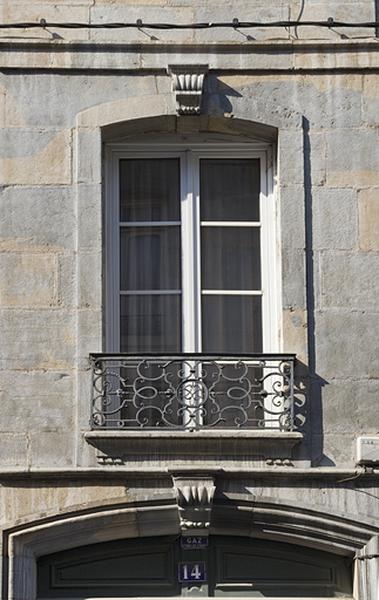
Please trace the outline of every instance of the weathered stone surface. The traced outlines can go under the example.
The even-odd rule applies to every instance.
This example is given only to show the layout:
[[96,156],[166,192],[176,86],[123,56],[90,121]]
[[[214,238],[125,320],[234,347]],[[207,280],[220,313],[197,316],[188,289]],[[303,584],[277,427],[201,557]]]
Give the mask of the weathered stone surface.
[[[110,97],[114,100],[123,99],[129,96],[156,94],[155,77],[132,75],[128,77],[122,76],[112,77],[108,75],[95,73],[90,76],[79,74],[53,74],[49,73],[27,74],[17,72],[6,78],[6,102],[5,119],[8,127],[20,126],[29,127],[73,127],[75,123],[75,117],[79,112],[108,101]],[[62,99],[70,89],[70,100],[62,103]],[[42,96],[44,101],[39,101]],[[170,79],[166,78],[170,84]]]
[[379,131],[371,129],[336,129],[326,134],[327,144],[327,185],[334,187],[353,187],[358,188],[362,186],[373,185],[379,185]]
[[[145,22],[157,23],[162,22],[162,17],[164,13],[164,21],[167,23],[175,22],[190,23],[194,21],[194,16],[192,8],[184,7],[165,7],[163,14],[161,6],[147,5],[143,7],[143,11],[139,6],[122,6],[116,4],[109,6],[105,12],[103,6],[93,6],[90,11],[90,17],[92,22],[100,23],[105,22],[134,22],[142,18]],[[187,30],[149,30],[143,27],[142,30],[132,29],[127,29],[127,42],[144,42],[148,41],[171,42],[187,42],[193,40],[193,32],[191,29]],[[99,30],[90,30],[90,39],[96,41],[120,41],[120,31],[114,30]]]
[[304,142],[304,148],[306,148],[305,155],[305,159],[307,167],[306,174],[304,181],[305,185],[310,186],[311,183],[314,186],[323,186],[326,178],[326,143],[324,133],[311,133]]
[[305,254],[304,250],[291,250],[282,248],[282,276],[284,284],[283,287],[283,308],[301,308],[305,307]]
[[46,515],[46,513],[55,514],[64,513],[81,506],[90,505],[94,506],[103,504],[107,505],[112,500],[124,501],[129,496],[124,484],[109,484],[105,483],[75,486],[69,485],[52,485],[46,484],[32,485],[18,488],[11,486],[2,489],[1,504],[6,510],[0,514],[2,522],[10,523],[17,519],[22,519],[26,517]]
[[[269,75],[269,81],[261,77],[247,77],[248,81],[241,81],[241,77],[225,76],[219,78],[221,85],[215,86],[209,102],[210,114],[219,114],[230,113],[236,116],[242,116],[248,119],[273,126],[279,128],[280,133],[283,137],[288,129],[295,129],[301,127],[301,115],[297,104],[292,98],[291,94],[293,87],[284,79],[283,85],[279,75],[277,82],[273,82]],[[213,91],[209,89],[208,94]],[[210,85],[206,81],[206,86]]]
[[298,360],[305,364],[308,362],[307,344],[307,317],[305,309],[293,308],[295,309],[288,309],[283,311],[283,352],[296,353]]
[[316,342],[318,373],[323,379],[344,378],[379,378],[379,358],[376,348],[376,343],[379,333],[379,321],[377,312],[370,312],[362,310],[351,310],[346,309],[330,309],[316,313]]
[[0,253],[0,305],[11,307],[38,307],[57,306],[58,297],[58,266],[57,257],[54,253],[44,254],[38,252],[34,253],[32,251],[28,253],[23,252],[15,253],[10,253],[4,252]]
[[284,130],[285,131],[280,131],[278,143],[278,163],[280,175],[280,181],[281,185],[304,185],[304,164],[303,141],[302,133],[298,131]]
[[340,307],[364,310],[374,310],[378,309],[379,279],[378,258],[375,254],[343,252],[323,252],[321,262],[321,302],[323,307]]
[[349,465],[354,464],[355,460],[355,444],[356,436],[352,433],[338,433],[334,432],[319,436],[317,435],[313,437],[313,443],[315,447],[320,446],[324,452],[315,461],[315,466],[336,466],[343,467]]
[[29,187],[10,186],[0,188],[1,207],[0,218],[0,230],[1,248],[5,251],[9,242],[9,249],[14,249],[14,240],[18,240],[18,244],[25,252],[33,251],[33,246],[38,246],[40,251],[54,251],[59,252],[73,249],[75,242],[75,224],[73,192],[72,188],[63,186],[55,187],[49,186]]
[[7,369],[46,369],[50,370],[69,369],[73,364],[75,353],[75,321],[73,316],[65,311],[48,309],[41,310],[3,309],[0,314],[0,325],[4,350],[0,363],[0,368]]
[[73,465],[74,461],[74,446],[73,442],[74,428],[65,429],[61,428],[56,430],[48,431],[41,429],[37,433],[32,432],[28,435],[30,440],[29,447],[29,462],[30,466],[41,467],[53,465],[57,467],[68,466]]
[[0,462],[3,467],[27,467],[27,461],[28,439],[26,434],[12,433],[4,432],[1,434],[0,457]]
[[[23,0],[22,2],[9,0],[2,0],[0,7],[1,22],[6,23],[13,23],[36,22],[43,18],[48,22],[60,23],[69,22],[78,22],[89,23],[89,12],[88,3],[84,0],[80,4],[75,1],[71,4],[59,1],[53,2],[42,0],[27,3]],[[79,39],[84,40],[88,39],[88,30],[84,29],[80,30],[75,30],[56,28],[46,28],[46,30],[42,29],[16,29],[2,30],[0,33],[0,38],[12,38],[49,39],[62,39],[66,40]]]
[[[300,14],[300,20],[326,21],[329,17],[333,17],[335,21],[356,22],[375,21],[375,5],[369,0],[358,0],[355,2],[331,2],[327,0],[314,0],[301,6],[298,0],[292,0],[290,10],[291,20],[297,20]],[[329,39],[337,41],[345,36],[350,38],[370,36],[374,35],[374,28],[370,29],[359,27],[354,28],[332,27],[331,29],[318,27],[299,27],[292,32],[302,39]]]
[[345,188],[341,189],[321,187],[315,187],[312,191],[312,201],[313,215],[312,219],[313,245],[314,249],[352,249],[357,247],[357,232],[358,226],[357,203],[357,194],[355,190]]
[[102,156],[99,150],[101,147],[101,131],[97,128],[83,128],[81,127],[76,129],[74,141],[75,145],[75,181],[78,183],[92,184],[101,183],[102,179]]
[[[100,309],[81,308],[78,312],[78,327],[77,331],[78,335],[78,365],[80,369],[89,369],[89,354],[93,352],[101,352],[103,349],[103,323],[104,315]],[[101,293],[101,282],[97,281],[97,288],[99,293]]]
[[379,251],[379,188],[360,190],[358,197],[359,201],[358,205],[359,209],[359,247],[365,251]]
[[378,94],[379,86],[377,75],[368,73],[363,78],[363,87],[362,110],[363,121],[370,126],[379,126],[379,92]]
[[6,102],[6,88],[1,85],[0,88],[0,127],[5,127],[5,122]]
[[280,228],[283,233],[282,238],[283,247],[303,250],[305,247],[305,219],[304,196],[304,188],[300,185],[290,185],[279,189],[280,199]]
[[310,125],[311,129],[325,129],[339,127],[358,127],[361,123],[361,104],[362,76],[354,74],[350,75],[341,74],[325,75],[315,74],[311,77],[303,76],[301,83],[298,83],[294,89],[293,98],[297,105],[303,109],[304,115]]
[[88,109],[78,114],[77,122],[78,128],[78,136],[88,128],[88,135],[90,135],[91,128],[94,136],[96,136],[92,129],[109,125],[116,125],[124,121],[131,121],[134,119],[140,119],[154,117],[160,117],[166,115],[175,115],[176,111],[174,94],[170,93],[165,95],[152,95],[140,97],[136,96],[117,101],[111,101],[107,103],[98,105],[90,109]]
[[[97,465],[95,454],[80,435],[88,429],[91,386],[88,353],[104,349],[103,279],[104,173],[102,142],[143,131],[144,117],[170,115],[167,127],[188,136],[193,130],[216,130],[220,133],[260,134],[265,129],[246,124],[251,121],[269,125],[276,154],[274,127],[278,132],[276,183],[280,200],[280,239],[282,255],[283,341],[280,351],[296,352],[299,362],[307,366],[314,347],[307,348],[307,307],[312,328],[315,317],[316,372],[323,381],[320,399],[307,391],[306,443],[301,450],[304,463],[312,456],[319,465],[354,466],[355,438],[360,433],[376,433],[379,367],[377,359],[379,214],[378,201],[378,87],[376,73],[368,68],[378,66],[377,43],[342,40],[340,36],[373,36],[373,30],[301,28],[212,29],[199,31],[117,30],[110,31],[28,30],[2,32],[8,44],[1,49],[1,66],[6,68],[0,77],[1,173],[0,249],[1,301],[5,305],[1,322],[3,347],[1,450],[0,465],[38,468]],[[217,4],[213,0],[35,0],[28,5],[26,0],[0,1],[0,16],[6,20],[80,20],[96,22],[149,20],[178,22],[298,18],[302,0],[269,3],[258,0],[233,0]],[[82,482],[29,489],[12,487],[1,505],[0,516],[9,523],[24,515],[47,511],[63,512],[74,505],[99,504],[124,494],[123,484],[88,487]],[[378,515],[377,498],[337,485],[334,489],[304,482],[293,485],[288,474],[288,485],[276,489],[259,481],[251,485],[252,492],[316,504],[345,513]],[[190,120],[176,120],[171,82],[164,69],[171,63],[209,63],[211,70],[205,85],[204,112],[196,128]],[[307,1],[301,18],[373,20],[375,4],[372,0]],[[134,497],[150,499],[162,482],[142,480]],[[132,528],[133,535],[160,531],[154,515]],[[308,238],[309,304],[306,308],[305,234]],[[248,484],[237,477],[225,484],[240,491]],[[228,457],[229,466],[246,466],[249,462]],[[328,39],[336,44],[300,42],[317,38]],[[94,44],[65,44],[65,40],[89,40]],[[187,453],[181,462],[191,468],[194,459]],[[221,124],[207,115],[231,116]],[[151,464],[167,466],[157,453]],[[308,377],[305,366],[298,365],[301,375]],[[212,47],[218,41],[229,42],[223,47]],[[72,188],[71,155],[75,169]],[[303,122],[310,129],[304,137]],[[132,463],[138,470],[140,456]],[[178,43],[169,49],[165,41]]]
[[0,131],[0,180],[2,184],[23,184],[29,185],[52,184],[66,184],[71,182],[71,132],[67,130],[55,131],[34,130],[5,129]]
[[364,379],[358,381],[353,379],[343,380],[331,380],[322,388],[322,426],[324,433],[342,433],[347,432],[357,435],[360,430],[366,433],[376,433],[377,429],[377,395],[379,392],[379,381]]
[[95,309],[102,309],[102,296],[100,293],[100,286],[95,284],[95,281],[100,282],[102,277],[103,259],[103,255],[101,251],[97,250],[96,252],[82,252],[78,257],[78,299],[79,307]]
[[35,371],[10,370],[1,372],[1,382],[0,386],[1,392],[2,418],[0,424],[0,431],[11,432],[27,432],[31,431],[38,432],[44,429],[58,429],[71,430],[73,425],[73,371]]
[[[220,2],[216,8],[213,2],[198,3],[193,5],[193,11],[194,21],[199,22],[231,22],[234,17],[238,18],[241,21],[267,22],[284,20],[288,19],[288,7],[282,3],[278,3],[272,4],[265,2],[256,3],[252,6],[241,0],[225,6]],[[233,41],[241,43],[248,41],[271,39],[289,39],[288,31],[284,27],[270,28],[257,27],[246,29],[231,28],[218,29],[216,33],[211,29],[207,29],[195,31],[193,35],[194,40],[200,43],[214,41],[216,34],[219,41]]]
[[103,227],[103,192],[101,184],[79,184],[76,188],[77,210],[77,226],[79,246],[82,251],[89,250],[97,250],[102,247]]

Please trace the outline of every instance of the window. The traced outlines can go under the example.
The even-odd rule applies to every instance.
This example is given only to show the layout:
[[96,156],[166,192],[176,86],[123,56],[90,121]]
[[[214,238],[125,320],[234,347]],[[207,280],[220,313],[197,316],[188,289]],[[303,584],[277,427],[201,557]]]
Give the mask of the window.
[[106,210],[107,236],[107,352],[164,353],[196,352],[224,354],[277,352],[279,344],[276,241],[276,221],[268,147],[246,144],[186,144],[113,145],[109,148],[108,199]]

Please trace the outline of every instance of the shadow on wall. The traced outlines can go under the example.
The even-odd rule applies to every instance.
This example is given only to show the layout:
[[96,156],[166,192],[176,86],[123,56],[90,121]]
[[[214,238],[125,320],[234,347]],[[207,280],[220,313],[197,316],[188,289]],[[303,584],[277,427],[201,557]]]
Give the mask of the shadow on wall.
[[242,97],[242,94],[221,81],[218,80],[216,76],[209,74],[205,79],[204,87],[203,106],[203,113],[214,116],[218,116],[232,113],[233,109],[229,97]]
[[307,317],[308,367],[308,423],[307,432],[310,437],[311,447],[311,458],[312,466],[335,466],[334,462],[323,453],[323,418],[322,389],[328,383],[317,374],[317,364],[315,328],[315,306],[314,273],[313,230],[313,208],[312,185],[312,173],[311,169],[312,159],[312,149],[310,139],[310,125],[307,118],[303,117],[302,121],[303,133],[304,165],[304,197],[306,269],[306,293]]

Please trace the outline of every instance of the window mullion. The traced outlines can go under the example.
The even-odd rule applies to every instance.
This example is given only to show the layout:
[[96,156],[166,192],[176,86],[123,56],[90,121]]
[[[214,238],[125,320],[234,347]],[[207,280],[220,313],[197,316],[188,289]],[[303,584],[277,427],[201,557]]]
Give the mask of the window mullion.
[[199,263],[200,259],[199,252],[199,176],[198,161],[191,151],[186,151],[181,158],[181,226],[182,248],[182,302],[183,352],[201,352],[200,291],[199,284],[200,278]]

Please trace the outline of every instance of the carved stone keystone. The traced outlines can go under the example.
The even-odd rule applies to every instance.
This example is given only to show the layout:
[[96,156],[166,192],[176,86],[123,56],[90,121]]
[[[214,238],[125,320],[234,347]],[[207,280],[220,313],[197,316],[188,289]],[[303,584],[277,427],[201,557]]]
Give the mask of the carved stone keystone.
[[200,114],[201,102],[203,90],[203,85],[205,76],[208,71],[208,65],[169,65],[167,70],[172,79],[173,91],[174,91],[177,104],[177,113],[180,115],[196,115]]
[[215,488],[215,481],[213,476],[207,475],[201,476],[173,475],[173,480],[174,488],[178,504],[180,522],[180,526],[183,534],[188,535],[208,535],[211,517],[211,513]]

